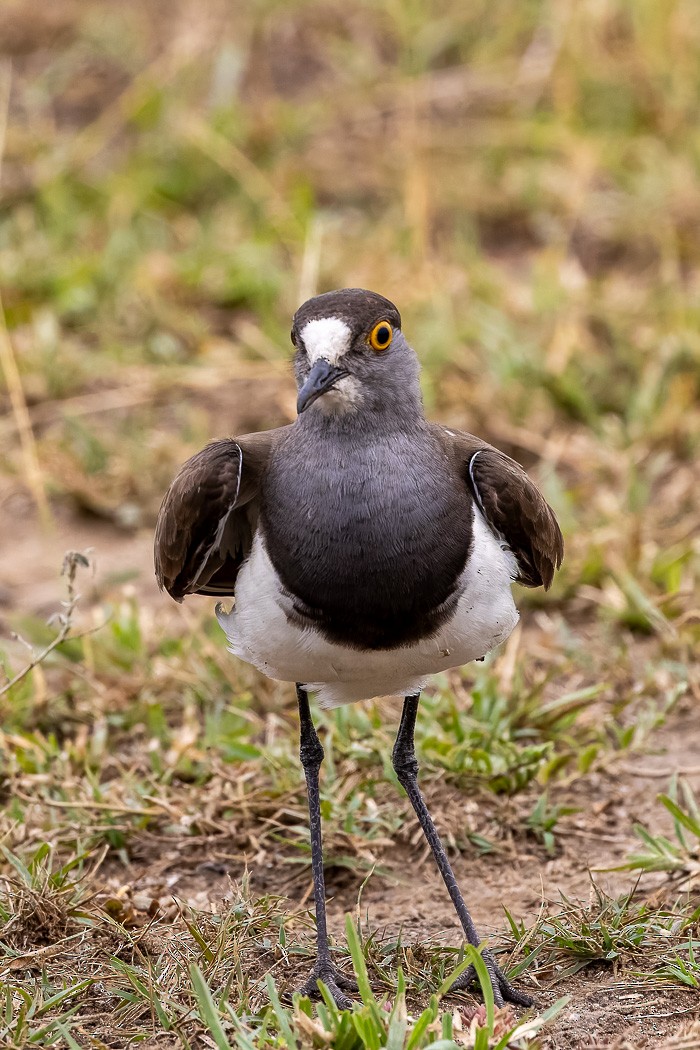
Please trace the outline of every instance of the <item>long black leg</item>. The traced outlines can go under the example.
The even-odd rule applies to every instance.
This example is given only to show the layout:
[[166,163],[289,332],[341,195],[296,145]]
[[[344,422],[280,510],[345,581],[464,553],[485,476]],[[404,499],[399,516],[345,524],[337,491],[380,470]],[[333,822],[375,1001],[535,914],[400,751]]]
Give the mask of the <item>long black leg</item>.
[[300,757],[306,780],[308,797],[312,866],[317,936],[317,958],[310,977],[301,990],[303,994],[318,996],[317,982],[319,978],[325,983],[339,1007],[350,1008],[353,1002],[343,991],[357,991],[355,982],[341,973],[332,962],[328,939],[326,915],[325,883],[323,867],[319,780],[320,767],[324,757],[324,750],[311,719],[308,695],[298,683],[296,688],[300,722]]
[[[445,850],[418,785],[418,764],[415,753],[414,736],[419,694],[405,697],[400,724],[392,756],[393,765],[400,783],[406,792],[423,830],[460,921],[467,941],[477,948],[480,942],[477,931],[462,896]],[[491,953],[485,950],[482,955],[491,979],[496,1005],[501,1006],[505,1000],[523,1006],[532,1006],[532,999],[511,985],[496,963]],[[470,966],[455,982],[452,989],[467,988],[475,981],[475,970]]]

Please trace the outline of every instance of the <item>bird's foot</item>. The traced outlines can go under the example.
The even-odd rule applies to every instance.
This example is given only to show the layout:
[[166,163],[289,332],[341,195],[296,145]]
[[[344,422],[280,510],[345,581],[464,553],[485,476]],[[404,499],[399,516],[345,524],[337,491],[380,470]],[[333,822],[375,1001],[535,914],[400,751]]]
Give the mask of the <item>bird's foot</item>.
[[[491,952],[483,951],[482,957],[487,969],[493,991],[495,1005],[499,1007],[507,1002],[524,1007],[529,1007],[533,1005],[534,1000],[510,983],[496,962]],[[455,981],[449,990],[454,991],[462,990],[470,992],[475,984],[478,988],[479,983],[474,966],[470,965]]]
[[343,1009],[352,1009],[353,1001],[345,992],[358,992],[358,987],[356,981],[343,973],[332,963],[317,963],[316,963],[308,979],[299,990],[301,994],[308,996],[313,999],[321,998],[318,986],[319,979],[326,986],[338,1008]]

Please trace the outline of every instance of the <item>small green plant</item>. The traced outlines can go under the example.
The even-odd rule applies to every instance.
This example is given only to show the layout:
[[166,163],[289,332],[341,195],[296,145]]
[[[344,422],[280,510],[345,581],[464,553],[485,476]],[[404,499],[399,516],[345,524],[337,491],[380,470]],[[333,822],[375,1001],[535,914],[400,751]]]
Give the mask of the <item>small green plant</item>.
[[100,866],[104,853],[89,865],[90,853],[79,852],[65,863],[54,866],[52,848],[46,843],[42,843],[26,863],[1,844],[0,849],[11,870],[0,876],[0,952],[5,959],[21,956],[30,947],[39,947],[78,931],[80,926],[93,922],[88,907],[91,896],[89,882]]
[[700,988],[700,940],[689,939],[676,947],[674,955],[659,966],[652,974],[656,978],[682,984],[692,988]]
[[673,817],[675,842],[660,834],[654,834],[641,824],[634,825],[634,831],[645,847],[642,851],[631,854],[617,870],[634,870],[642,872],[666,872],[679,889],[688,889],[700,882],[700,808],[691,786],[686,782],[673,777],[668,794],[658,794],[657,799]]
[[10,981],[4,982],[0,990],[0,1044],[8,1050],[21,1050],[26,1047],[45,1047],[63,1044],[71,1050],[80,1050],[80,1045],[71,1034],[71,1020],[81,1007],[79,1002],[65,1008],[71,1001],[76,999],[94,983],[92,978],[82,979],[57,990],[50,983],[44,973],[39,989],[31,993],[23,985]]
[[[308,1046],[332,1046],[341,1050],[379,1050],[384,1047],[400,1050],[448,1050],[469,1047],[473,1050],[504,1050],[508,1047],[527,1049],[538,1047],[537,1034],[566,1004],[568,998],[561,999],[540,1015],[518,1021],[510,1008],[496,1010],[487,970],[479,951],[468,944],[461,962],[445,979],[426,1007],[415,1016],[410,1016],[406,1002],[406,984],[402,970],[398,969],[394,999],[376,997],[371,986],[360,935],[351,917],[346,915],[346,936],[361,999],[351,1010],[339,1010],[323,985],[321,991],[322,1000],[314,1007],[308,998],[295,996],[291,1009],[282,1003],[272,976],[267,974],[266,985],[270,1005],[254,1016],[242,1016],[232,1009],[226,993],[220,994],[213,990],[201,969],[194,963],[189,971],[201,1022],[219,1050],[232,1050],[236,1047],[255,1050],[273,1046],[293,1050]],[[476,1010],[440,1011],[441,1001],[453,982],[470,964],[474,965],[484,998],[484,1007]]]
[[590,903],[573,901],[563,896],[558,911],[548,907],[529,930],[506,912],[512,935],[515,940],[514,955],[523,954],[523,960],[514,967],[513,975],[527,970],[546,980],[558,982],[596,964],[611,966],[615,973],[624,972],[648,980],[657,976],[691,985],[697,970],[696,954],[700,943],[691,936],[700,915],[700,908],[692,908],[682,900],[674,908],[666,908],[635,900],[635,889],[615,899],[607,895],[593,882]]
[[569,815],[578,811],[577,807],[567,806],[549,802],[548,796],[546,792],[539,796],[526,821],[527,828],[544,847],[549,856],[556,852],[556,844],[554,832],[561,817]]
[[[49,844],[43,843],[25,863],[15,854],[0,846],[9,870],[0,877],[0,969],[6,976],[0,984],[0,1045],[13,1049],[28,1046],[51,1046],[59,1038],[72,1049],[78,1046],[71,1034],[71,1020],[80,1008],[80,1000],[94,983],[94,977],[52,977],[49,964],[57,943],[78,945],[95,921],[91,912],[89,882],[96,873],[103,857],[91,858],[87,852],[78,854],[63,864],[56,864]],[[21,972],[23,962],[40,967],[41,977],[31,987],[12,976]]]

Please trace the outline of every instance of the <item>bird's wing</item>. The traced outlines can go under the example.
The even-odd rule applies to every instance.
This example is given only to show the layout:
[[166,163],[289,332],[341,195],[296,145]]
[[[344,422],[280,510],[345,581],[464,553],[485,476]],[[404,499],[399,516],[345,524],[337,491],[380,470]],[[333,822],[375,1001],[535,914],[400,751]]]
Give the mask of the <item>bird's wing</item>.
[[222,596],[233,596],[237,572],[250,549],[257,520],[261,477],[267,465],[271,452],[286,431],[286,427],[240,438],[215,441],[193,456],[182,466],[163,499],[156,526],[154,546],[155,573],[159,585],[178,601],[193,593]]
[[562,533],[553,511],[520,464],[491,446],[470,434],[448,431],[443,428],[443,433],[450,438],[453,450],[457,455],[463,475],[491,530],[505,542],[516,559],[518,570],[517,582],[530,587],[543,586],[547,589],[551,585],[554,574],[561,564],[564,550]]

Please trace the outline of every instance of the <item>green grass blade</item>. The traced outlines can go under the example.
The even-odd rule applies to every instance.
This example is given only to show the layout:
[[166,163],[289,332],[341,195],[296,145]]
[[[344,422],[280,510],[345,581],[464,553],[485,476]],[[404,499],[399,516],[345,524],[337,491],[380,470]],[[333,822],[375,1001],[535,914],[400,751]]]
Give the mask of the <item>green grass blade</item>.
[[269,972],[266,976],[266,986],[270,1002],[274,1010],[279,1027],[290,1048],[296,1045],[296,1041],[289,1022],[287,1010],[281,1004],[275,983],[272,976]]
[[[31,1033],[28,1037],[28,1042],[33,1044],[46,1045],[46,1040],[48,1036],[53,1034],[56,1028],[57,1020],[51,1020],[41,1028]],[[69,1010],[64,1013],[60,1019],[64,1023],[66,1022],[81,1009],[81,1004],[78,1003]]]
[[687,813],[672,799],[668,795],[662,794],[657,798],[671,814],[675,820],[695,836],[700,839],[700,824]]
[[[258,1046],[244,1029],[240,1020],[236,1015],[230,1004],[226,1003],[226,1011],[236,1032],[236,1050],[259,1050]],[[297,1043],[293,1043],[292,1048],[296,1047]]]
[[20,859],[3,845],[0,845],[0,850],[7,860],[15,869],[24,883],[31,888],[33,881],[32,874]]
[[416,1021],[414,1025],[406,1046],[406,1050],[416,1050],[420,1045],[423,1036],[428,1027],[435,1019],[437,1015],[437,998],[433,996],[430,1006],[426,1008]]
[[223,1028],[209,987],[201,970],[196,964],[192,963],[189,968],[192,985],[201,1018],[215,1042],[219,1050],[234,1050],[228,1040]]
[[386,1050],[403,1050],[408,1026],[408,1018],[405,1000],[405,982],[401,967],[399,967],[397,977],[397,988],[395,1000],[390,1016],[386,1040]]
[[457,979],[471,964],[471,959],[467,957],[460,962],[443,980],[436,993],[439,998],[444,997]]
[[364,1004],[377,1010],[377,1004],[369,982],[367,970],[358,932],[351,915],[347,914],[345,922],[347,941],[358,985],[360,995]]
[[487,1019],[487,1030],[492,1033],[494,1024],[494,995],[490,977],[487,968],[480,951],[480,950],[469,944],[464,947],[469,959],[474,966],[481,989],[486,1009]]
[[83,1050],[70,1033],[70,1029],[66,1027],[62,1022],[56,1020],[55,1024],[55,1028],[63,1038],[67,1045],[69,1050]]
[[81,982],[60,991],[44,1001],[36,1011],[35,1016],[38,1018],[59,1005],[67,999],[71,998],[94,983],[94,978],[86,978]]

